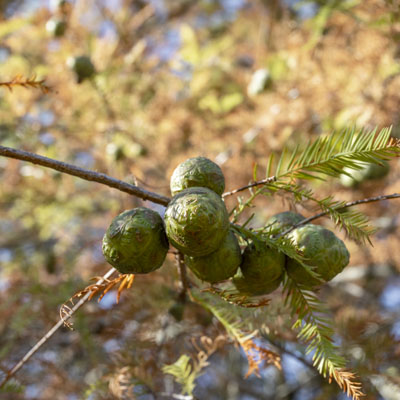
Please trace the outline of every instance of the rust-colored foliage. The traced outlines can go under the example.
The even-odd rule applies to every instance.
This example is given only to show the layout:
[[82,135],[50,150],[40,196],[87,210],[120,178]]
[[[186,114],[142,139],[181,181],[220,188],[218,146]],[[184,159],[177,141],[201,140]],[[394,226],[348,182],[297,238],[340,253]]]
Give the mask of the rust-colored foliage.
[[253,373],[259,377],[260,377],[260,366],[264,361],[266,365],[273,365],[280,370],[282,369],[281,362],[281,357],[276,353],[270,350],[256,344],[254,342],[251,338],[240,343],[246,355],[248,362],[248,370],[245,376],[245,378],[249,377]]
[[17,75],[9,81],[4,81],[0,82],[0,86],[5,86],[11,93],[14,87],[22,87],[28,89],[28,88],[41,89],[42,93],[46,94],[52,91],[51,87],[45,84],[46,79],[37,80],[36,74],[31,76],[32,77],[27,78],[21,75]]
[[[89,293],[88,300],[89,302],[95,296],[99,295],[98,302],[100,302],[107,293],[118,285],[116,301],[118,304],[123,291],[131,288],[134,281],[135,275],[133,274],[119,274],[119,276],[113,279],[105,279],[103,283],[99,284],[97,283],[89,285],[82,290],[76,293],[65,303],[61,306],[60,311],[60,318],[64,321],[64,325],[72,329],[72,323],[67,321],[64,316],[69,316],[72,310],[68,305],[68,303],[74,304],[74,299],[80,299]],[[90,280],[98,281],[103,277],[94,277]]]

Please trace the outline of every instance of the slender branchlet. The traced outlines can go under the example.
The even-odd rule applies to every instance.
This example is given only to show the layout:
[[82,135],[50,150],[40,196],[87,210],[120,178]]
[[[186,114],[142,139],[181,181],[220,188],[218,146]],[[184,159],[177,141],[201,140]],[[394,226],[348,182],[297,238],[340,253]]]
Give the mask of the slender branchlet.
[[[384,195],[373,197],[358,200],[345,203],[345,204],[340,206],[338,209],[339,212],[344,209],[358,205],[363,204],[381,201],[385,200],[396,199],[400,198],[400,193],[394,193],[389,195]],[[278,238],[286,235],[298,227],[305,225],[317,219],[329,214],[329,211],[325,211],[313,215],[295,224],[286,230],[278,234],[277,237]]]
[[94,181],[140,198],[146,200],[166,206],[170,200],[168,197],[160,195],[156,193],[148,191],[139,187],[98,172],[87,170],[77,166],[49,158],[25,151],[15,149],[3,146],[0,146],[0,156],[3,156],[29,162],[59,171],[71,175],[75,176],[88,181]]
[[[88,301],[91,296],[91,292],[87,292],[67,313],[64,313],[63,317],[34,345],[14,367],[8,371],[6,375],[0,383],[0,388],[4,387],[5,384],[22,368],[25,363],[29,361],[32,356],[57,332],[59,328],[66,324],[67,321],[72,317],[74,313]],[[110,277],[116,272],[115,268],[111,268],[107,273],[102,276],[96,283],[97,285],[101,285]]]
[[271,176],[271,177],[250,183],[237,189],[227,192],[223,193],[222,197],[227,197],[254,187],[265,185],[276,181],[277,180],[276,176]]

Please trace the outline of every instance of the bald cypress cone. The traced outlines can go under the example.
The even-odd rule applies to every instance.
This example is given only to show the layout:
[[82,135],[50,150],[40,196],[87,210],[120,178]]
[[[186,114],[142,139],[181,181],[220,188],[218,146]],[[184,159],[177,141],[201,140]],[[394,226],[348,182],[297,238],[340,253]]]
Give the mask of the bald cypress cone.
[[190,158],[178,165],[171,176],[170,187],[172,195],[175,195],[185,189],[192,187],[206,187],[220,195],[224,192],[225,186],[225,181],[223,173],[219,166],[207,158],[198,156],[198,157]]
[[104,235],[102,249],[106,260],[120,272],[125,273],[142,274],[151,272],[161,267],[165,259],[169,247],[162,219],[158,213],[147,208],[141,207],[126,211],[115,217]]
[[211,283],[216,283],[230,278],[235,275],[235,274],[238,269],[241,262],[241,251],[237,240],[232,231],[230,231],[218,249],[210,254],[202,257],[195,257],[185,256],[185,262],[189,269],[201,280]]
[[[343,241],[336,237],[334,233],[327,229],[318,225],[309,224],[299,227],[288,234],[296,247],[304,256],[306,260],[305,264],[315,268],[312,269],[321,277],[322,281],[328,281],[332,279],[344,269],[348,265],[350,255]],[[309,287],[319,286],[322,282],[311,276],[303,266],[293,259],[288,259],[286,267],[290,277],[299,283]]]
[[247,246],[243,254],[240,272],[234,279],[234,284],[240,292],[250,295],[261,295],[270,293],[278,288],[283,276],[285,259],[285,255],[261,242],[256,244],[253,243]]
[[202,187],[187,188],[172,198],[166,210],[165,215],[166,232],[171,244],[186,255],[196,257],[204,256],[216,251],[225,239],[228,233],[230,224],[228,214],[224,203],[220,197],[210,189]]
[[266,226],[268,226],[268,230],[271,231],[281,232],[287,229],[301,221],[305,219],[304,215],[290,211],[286,211],[274,215],[269,218],[266,222]]

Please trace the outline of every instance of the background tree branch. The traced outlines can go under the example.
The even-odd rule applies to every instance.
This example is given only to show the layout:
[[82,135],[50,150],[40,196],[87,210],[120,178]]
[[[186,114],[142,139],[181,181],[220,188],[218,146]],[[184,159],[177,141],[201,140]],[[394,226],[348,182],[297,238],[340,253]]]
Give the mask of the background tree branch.
[[56,160],[25,151],[15,149],[3,146],[0,146],[0,155],[3,156],[29,162],[59,171],[71,175],[75,176],[88,181],[94,181],[127,193],[148,201],[166,206],[170,200],[168,197],[157,194],[120,180],[114,178],[102,173],[83,169],[77,166]]

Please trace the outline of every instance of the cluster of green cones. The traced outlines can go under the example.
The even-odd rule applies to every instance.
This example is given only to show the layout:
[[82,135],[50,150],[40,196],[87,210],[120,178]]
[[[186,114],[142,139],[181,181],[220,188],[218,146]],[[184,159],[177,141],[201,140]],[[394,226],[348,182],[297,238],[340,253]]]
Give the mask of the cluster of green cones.
[[[114,219],[103,237],[103,253],[107,261],[122,273],[142,274],[152,272],[163,265],[170,243],[184,255],[185,263],[198,279],[213,284],[231,279],[237,290],[244,295],[255,296],[269,294],[278,288],[282,281],[285,272],[303,287],[311,289],[331,279],[343,270],[349,261],[349,254],[344,243],[332,232],[318,225],[310,224],[299,226],[288,233],[287,237],[304,260],[303,264],[270,247],[261,239],[248,240],[242,251],[234,229],[230,223],[228,213],[222,197],[225,187],[224,175],[218,165],[205,157],[195,157],[182,162],[172,174],[170,186],[173,197],[165,210],[164,221],[156,211],[143,207],[125,211]],[[302,215],[290,211],[286,211],[270,217],[267,221],[263,234],[272,237],[287,230],[305,219]]]

